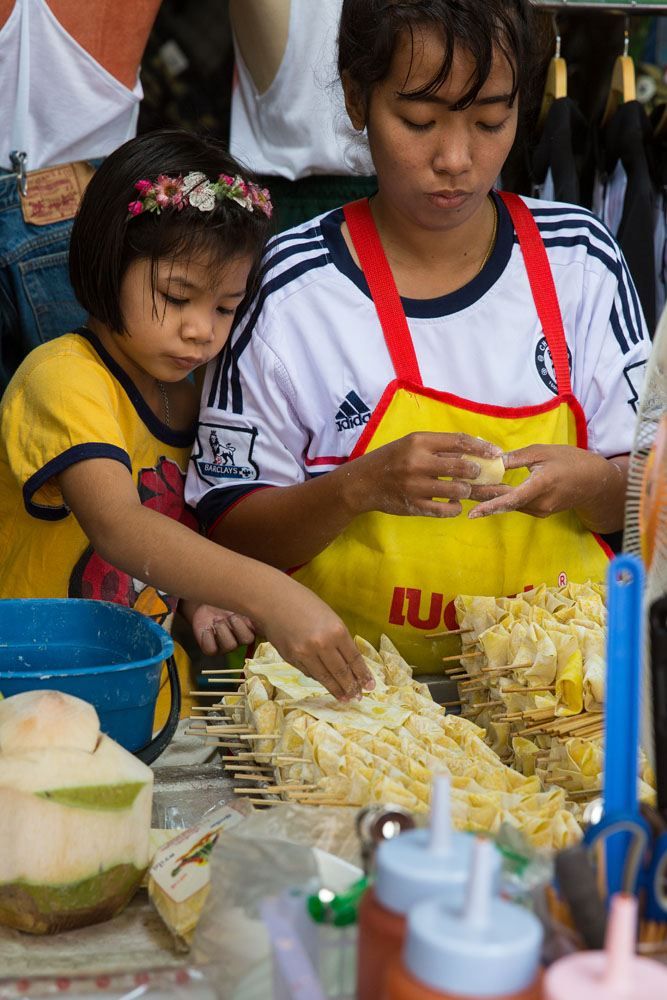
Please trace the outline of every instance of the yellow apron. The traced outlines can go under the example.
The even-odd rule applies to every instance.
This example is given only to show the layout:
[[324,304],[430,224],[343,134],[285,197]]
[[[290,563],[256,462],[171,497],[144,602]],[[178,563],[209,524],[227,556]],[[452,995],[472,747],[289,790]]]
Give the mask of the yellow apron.
[[[584,528],[573,510],[540,519],[519,513],[506,513],[471,521],[466,516],[473,502],[463,501],[463,514],[453,519],[391,515],[375,512],[360,515],[320,554],[293,574],[339,613],[351,631],[376,644],[384,631],[409,662],[425,670],[441,670],[443,656],[459,650],[459,638],[429,640],[427,633],[458,628],[452,601],[458,594],[499,596],[515,594],[542,583],[553,587],[571,581],[604,581],[609,554],[601,540]],[[350,460],[416,431],[461,432],[488,440],[509,451],[536,444],[564,444],[587,448],[587,428],[583,410],[572,393],[566,343],[558,301],[544,245],[530,211],[518,196],[502,193],[517,233],[537,310],[554,364],[558,396],[542,405],[513,408],[482,404],[423,386],[405,314],[366,199],[344,206],[347,225],[376,307],[396,373],[360,437]],[[504,482],[516,486],[529,475],[526,469],[506,471]]]

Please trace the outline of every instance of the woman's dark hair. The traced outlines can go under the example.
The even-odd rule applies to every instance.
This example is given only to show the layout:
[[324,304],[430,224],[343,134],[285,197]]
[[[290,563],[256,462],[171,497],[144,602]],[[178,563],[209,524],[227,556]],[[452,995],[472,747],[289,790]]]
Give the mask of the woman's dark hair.
[[87,187],[72,229],[69,258],[70,279],[78,301],[89,314],[116,332],[126,332],[120,305],[121,282],[129,266],[138,259],[150,259],[153,294],[155,290],[158,261],[166,259],[189,258],[201,254],[209,255],[214,266],[224,267],[231,259],[249,255],[255,261],[247,290],[252,291],[260,256],[270,232],[270,220],[257,208],[252,212],[230,199],[217,200],[214,210],[203,211],[189,205],[180,212],[174,207],[164,208],[160,214],[147,211],[132,217],[127,205],[138,197],[134,184],[141,179],[154,181],[162,174],[173,177],[184,176],[191,172],[202,172],[210,181],[216,181],[220,174],[239,175],[250,181],[255,179],[231,157],[223,143],[215,139],[176,130],[161,130],[136,137],[115,150],[102,164]]
[[403,32],[408,32],[414,45],[415,29],[434,29],[441,35],[443,43],[443,59],[437,74],[421,88],[409,92],[411,96],[424,97],[433,95],[450,75],[455,47],[464,48],[472,57],[476,66],[467,89],[452,110],[460,110],[472,104],[489,76],[495,48],[504,54],[513,70],[512,104],[519,94],[527,104],[535,74],[535,40],[529,0],[399,0],[343,0],[339,34],[338,68],[341,79],[345,73],[359,87],[367,109],[373,87],[387,77],[398,41]]

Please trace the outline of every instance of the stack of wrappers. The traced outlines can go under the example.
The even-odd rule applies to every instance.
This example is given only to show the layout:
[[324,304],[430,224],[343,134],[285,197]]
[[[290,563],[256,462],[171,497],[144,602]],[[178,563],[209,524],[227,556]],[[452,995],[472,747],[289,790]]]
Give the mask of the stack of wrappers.
[[[462,657],[457,672],[463,715],[484,728],[487,742],[503,761],[527,777],[537,776],[544,786],[559,786],[567,791],[574,814],[578,816],[588,798],[601,792],[603,762],[602,731],[606,665],[605,660],[606,623],[605,590],[603,585],[570,583],[560,588],[537,587],[512,598],[460,597],[455,600],[458,623],[462,631]],[[639,798],[651,802],[654,798],[655,778],[642,752],[639,763]]]
[[412,669],[384,635],[378,651],[360,637],[355,640],[375,680],[375,689],[354,703],[339,704],[322,686],[285,662],[268,642],[259,646],[253,659],[246,661],[243,682],[237,692],[222,698],[231,728],[246,727],[255,735],[250,750],[258,764],[273,766],[275,782],[283,799],[315,805],[344,805],[360,807],[372,803],[393,803],[420,814],[428,811],[433,772],[448,772],[451,776],[452,817],[455,828],[496,833],[504,821],[519,829],[536,848],[561,849],[580,839],[581,830],[561,787],[545,788],[537,774],[526,775],[506,765],[485,741],[485,729],[433,702],[428,687],[413,679]]

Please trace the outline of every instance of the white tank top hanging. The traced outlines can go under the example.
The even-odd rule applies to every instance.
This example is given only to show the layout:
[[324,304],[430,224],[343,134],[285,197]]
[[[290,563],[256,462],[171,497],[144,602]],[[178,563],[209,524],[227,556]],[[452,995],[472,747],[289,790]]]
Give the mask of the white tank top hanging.
[[237,45],[235,45],[236,76],[232,99],[230,145],[231,152],[255,172],[295,180],[312,174],[347,175],[372,175],[374,171],[364,138],[354,134],[349,125],[336,66],[337,33],[341,4],[335,0],[291,0],[288,40],[280,67],[268,90],[259,95]]
[[107,155],[135,134],[139,105],[143,93],[139,78],[131,91],[95,60],[62,26],[44,0],[16,0],[15,7],[0,33],[0,92],[4,96],[0,105],[0,167],[11,170],[10,155],[11,150],[26,151],[26,169],[33,170]]

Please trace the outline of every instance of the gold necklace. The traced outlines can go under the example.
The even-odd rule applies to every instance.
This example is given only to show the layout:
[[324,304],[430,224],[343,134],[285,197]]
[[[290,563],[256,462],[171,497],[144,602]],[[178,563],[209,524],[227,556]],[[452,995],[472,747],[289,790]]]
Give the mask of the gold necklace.
[[476,276],[479,275],[486,265],[493,251],[495,244],[497,235],[498,223],[498,212],[493,198],[490,198],[492,208],[494,217],[493,228],[490,242],[482,263],[477,272]]
[[167,427],[171,427],[170,418],[170,412],[168,394],[165,385],[157,379],[156,382],[162,398],[163,409],[164,413],[164,423]]

